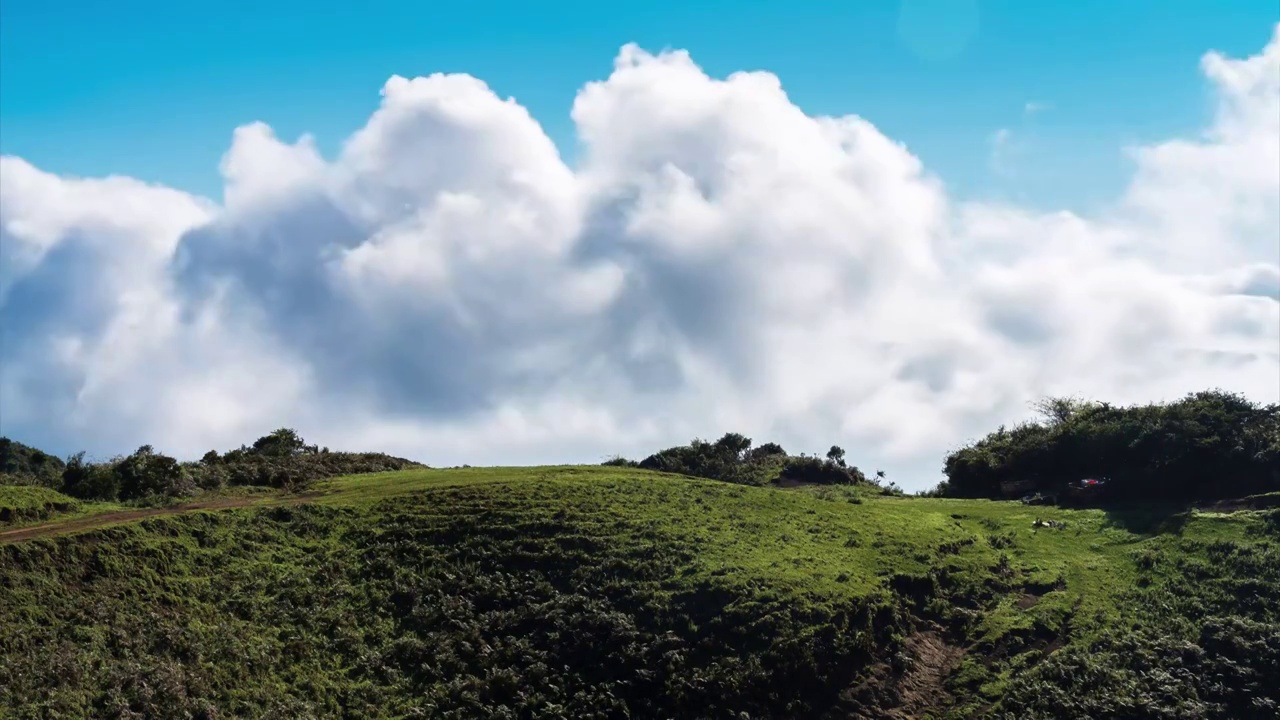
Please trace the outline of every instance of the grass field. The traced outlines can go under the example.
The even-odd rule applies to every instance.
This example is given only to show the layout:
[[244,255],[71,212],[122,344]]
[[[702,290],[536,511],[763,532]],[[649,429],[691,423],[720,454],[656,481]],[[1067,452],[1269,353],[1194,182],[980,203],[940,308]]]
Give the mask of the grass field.
[[15,526],[20,524],[47,520],[57,516],[65,516],[75,514],[81,511],[81,504],[74,499],[47,488],[36,486],[14,486],[0,485],[0,528]]
[[[620,468],[554,467],[401,471],[325,481],[303,496],[239,495],[234,507],[183,509],[126,523],[117,508],[84,504],[37,526],[40,536],[0,545],[0,717],[780,717],[1275,717],[1280,659],[1278,512],[1190,513],[1075,511],[990,501],[885,497],[862,488],[766,489]],[[1034,528],[1036,519],[1060,521],[1062,528]],[[84,522],[100,511],[108,527]]]

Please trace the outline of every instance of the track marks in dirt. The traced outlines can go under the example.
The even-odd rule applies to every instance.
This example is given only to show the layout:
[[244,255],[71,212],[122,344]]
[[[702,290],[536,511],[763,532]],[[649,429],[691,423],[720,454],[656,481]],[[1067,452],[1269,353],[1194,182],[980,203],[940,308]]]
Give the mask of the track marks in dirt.
[[220,498],[164,507],[146,508],[109,512],[52,521],[8,530],[0,531],[0,544],[23,541],[43,537],[81,532],[106,526],[154,517],[168,516],[197,511],[209,511],[259,506],[303,503],[313,498],[309,496],[291,496],[287,497],[236,497]]

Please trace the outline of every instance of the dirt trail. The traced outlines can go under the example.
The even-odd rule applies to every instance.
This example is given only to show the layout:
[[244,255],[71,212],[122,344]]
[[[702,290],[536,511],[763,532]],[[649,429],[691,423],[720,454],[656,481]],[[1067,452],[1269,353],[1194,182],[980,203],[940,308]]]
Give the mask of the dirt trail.
[[0,544],[15,542],[53,535],[83,531],[113,524],[153,517],[174,515],[192,511],[229,509],[260,505],[298,504],[311,498],[302,496],[282,497],[248,497],[221,498],[171,506],[110,512],[61,520],[56,520],[9,530],[0,531]]
[[945,688],[945,679],[959,665],[965,654],[964,650],[948,643],[939,632],[928,631],[914,634],[905,641],[906,649],[913,660],[911,667],[898,681],[896,689],[902,703],[900,707],[901,717],[910,718],[919,717],[931,709],[946,707],[953,700]]
[[854,720],[909,720],[922,717],[932,717],[949,706],[953,699],[945,688],[945,681],[960,663],[966,651],[945,641],[940,628],[915,632],[907,638],[903,648],[910,659],[910,666],[900,674],[895,674],[887,663],[878,663],[872,667],[870,675],[856,686],[848,689],[842,694],[840,708],[842,714]]

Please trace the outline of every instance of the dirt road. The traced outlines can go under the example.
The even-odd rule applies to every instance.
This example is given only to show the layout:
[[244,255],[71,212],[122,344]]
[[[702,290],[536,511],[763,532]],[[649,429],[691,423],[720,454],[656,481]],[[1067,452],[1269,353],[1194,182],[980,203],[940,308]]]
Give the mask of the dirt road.
[[51,521],[9,530],[0,531],[0,544],[15,542],[53,535],[89,530],[113,524],[153,517],[174,515],[192,511],[228,509],[260,505],[294,504],[304,502],[309,498],[297,497],[229,497],[172,506],[110,512]]

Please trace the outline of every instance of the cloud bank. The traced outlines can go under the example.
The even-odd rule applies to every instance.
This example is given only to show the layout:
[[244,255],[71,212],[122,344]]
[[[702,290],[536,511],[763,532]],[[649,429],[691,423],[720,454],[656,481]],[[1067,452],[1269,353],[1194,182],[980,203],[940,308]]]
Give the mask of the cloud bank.
[[955,199],[909,150],[860,117],[812,117],[791,103],[775,76],[759,72],[709,78],[686,53],[622,48],[609,78],[583,86],[571,110],[583,151],[570,167],[528,111],[468,75],[390,79],[380,106],[334,158],[323,158],[309,137],[285,143],[262,123],[238,128],[221,167],[226,189],[218,202],[128,178],[84,179],[51,175],[14,156],[0,159],[0,419],[2,432],[62,452],[83,448],[103,456],[149,443],[186,457],[236,445],[283,424],[334,447],[386,450],[440,465],[595,461],[616,451],[632,455],[732,429],[810,452],[839,442],[864,469],[883,468],[910,489],[933,484],[947,449],[1028,414],[1028,401],[1059,392],[1134,403],[1217,386],[1267,401],[1280,401],[1280,32],[1252,58],[1205,55],[1201,69],[1216,93],[1216,114],[1201,136],[1130,149],[1137,170],[1125,193],[1098,217]]

